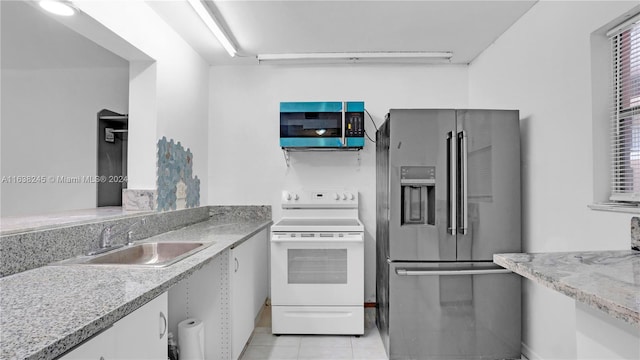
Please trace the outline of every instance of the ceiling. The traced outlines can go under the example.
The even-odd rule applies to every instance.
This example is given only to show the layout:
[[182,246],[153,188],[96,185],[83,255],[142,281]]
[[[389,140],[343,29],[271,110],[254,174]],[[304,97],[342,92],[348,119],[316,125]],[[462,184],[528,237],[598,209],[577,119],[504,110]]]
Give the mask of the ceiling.
[[128,61],[110,52],[56,20],[38,7],[24,1],[0,1],[1,14],[0,25],[1,63],[2,69],[30,69],[63,68],[116,67],[128,67]]
[[212,65],[258,63],[254,55],[280,53],[344,52],[398,51],[453,51],[451,63],[468,64],[534,5],[536,1],[523,0],[511,1],[396,1],[366,1],[362,0],[342,1],[295,0],[282,1],[260,0],[253,1],[237,0],[205,0],[206,4],[217,17],[238,47],[241,57],[231,58],[204,25],[195,12],[185,0],[177,1],[148,1],[149,5],[199,53]]

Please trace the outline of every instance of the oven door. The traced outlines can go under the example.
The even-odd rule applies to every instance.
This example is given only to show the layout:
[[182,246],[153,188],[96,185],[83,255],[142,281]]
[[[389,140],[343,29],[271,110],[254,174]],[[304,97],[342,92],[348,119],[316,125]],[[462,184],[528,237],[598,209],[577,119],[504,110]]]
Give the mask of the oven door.
[[363,233],[352,233],[346,234],[342,237],[324,237],[320,234],[316,233],[314,237],[302,237],[292,238],[283,233],[273,233],[271,239],[271,296],[273,305],[336,306],[362,306],[364,297],[364,244]]

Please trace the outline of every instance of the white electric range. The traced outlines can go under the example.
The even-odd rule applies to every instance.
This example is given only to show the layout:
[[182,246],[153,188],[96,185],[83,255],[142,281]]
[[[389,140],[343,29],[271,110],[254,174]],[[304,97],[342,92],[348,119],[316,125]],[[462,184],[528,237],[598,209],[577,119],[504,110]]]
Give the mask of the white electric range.
[[272,334],[345,334],[360,335],[364,333],[364,227],[358,218],[358,189],[324,188],[282,192],[282,219],[271,227],[271,278]]

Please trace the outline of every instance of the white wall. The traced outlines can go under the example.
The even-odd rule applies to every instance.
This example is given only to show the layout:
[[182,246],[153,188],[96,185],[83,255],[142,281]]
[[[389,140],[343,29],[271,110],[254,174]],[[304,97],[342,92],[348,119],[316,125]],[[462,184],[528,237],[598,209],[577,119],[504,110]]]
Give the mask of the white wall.
[[576,325],[577,331],[576,338],[577,358],[583,360],[619,359],[632,360],[640,359],[640,330],[635,326],[581,303],[576,303]]
[[[523,195],[523,251],[530,252],[623,249],[630,248],[630,214],[598,212],[587,208],[594,200],[594,194],[602,193],[601,189],[594,191],[594,152],[607,152],[608,148],[593,149],[593,143],[601,144],[608,133],[593,133],[592,114],[601,112],[592,110],[591,34],[633,7],[639,5],[637,1],[618,2],[608,1],[560,2],[540,1],[477,59],[469,66],[469,107],[508,108],[520,109],[521,120]],[[574,302],[567,297],[540,287],[525,279],[524,294],[523,342],[531,358],[560,359],[575,358],[576,317]],[[606,117],[593,120],[608,122]]]
[[[119,112],[127,112],[128,66],[108,68],[9,69],[2,69],[2,153],[1,170],[2,176],[90,176],[96,174],[97,144],[97,112],[104,108]],[[42,184],[30,184],[2,183],[1,213],[3,217],[36,214],[67,210],[92,208],[96,207],[96,184],[65,184],[49,182]]]
[[[360,216],[365,226],[365,302],[375,302],[375,145],[366,140],[365,148],[361,152],[291,153],[291,166],[287,167],[279,142],[279,102],[284,101],[329,101],[362,100],[379,127],[390,107],[450,107],[465,107],[467,103],[467,66],[354,66],[308,66],[212,66],[210,74],[210,106],[209,139],[210,143],[209,174],[209,204],[267,204],[272,206],[274,220],[280,219],[280,194],[284,189],[319,186],[356,186],[360,192]],[[365,129],[375,140],[375,130],[367,116]]]
[[35,214],[84,208],[96,207],[96,183],[72,184],[52,183],[48,177],[64,176],[69,177],[95,175],[97,154],[97,112],[103,109],[126,113],[128,108],[128,62],[108,51],[63,25],[39,9],[24,2],[1,2],[2,20],[1,122],[2,127],[0,172],[1,176],[46,176],[47,183],[11,183],[9,179],[1,184],[0,212],[3,217]]
[[[55,110],[55,114],[74,113],[94,104],[91,90],[95,90],[97,84],[104,83],[103,87],[119,79],[125,84],[116,97],[124,106],[111,105],[111,109],[129,114],[128,184],[130,189],[156,189],[156,143],[162,136],[179,141],[194,154],[193,173],[201,179],[201,205],[207,205],[208,141],[207,137],[209,65],[142,0],[122,2],[92,1],[76,1],[75,3],[82,11],[76,18],[68,20],[65,24],[127,60],[131,60],[130,68],[121,69],[119,75],[108,75],[100,71],[85,71],[93,76],[92,81],[76,79],[78,73],[59,71],[42,75],[36,89],[21,89],[22,93],[33,91],[31,97],[46,96],[45,90],[52,91],[51,81],[68,84],[55,90],[55,96],[71,98],[72,102]],[[65,160],[47,160],[46,156],[39,157],[35,154],[46,154],[46,150],[29,147],[24,141],[21,147],[14,147],[28,156],[33,155],[53,169],[50,175],[76,175],[89,175],[95,173],[95,144],[90,148],[85,144],[87,136],[67,131],[65,140],[53,143],[45,136],[53,134],[60,138],[59,129],[52,129],[51,123],[41,127],[34,126],[32,132],[43,130],[42,134],[32,139],[45,146],[67,148]],[[10,191],[3,191],[2,208],[4,216],[24,213],[20,209],[39,200],[43,203],[38,209],[39,214],[54,210],[95,207],[95,193],[77,185],[72,194],[60,193],[61,185],[57,185],[56,191],[48,187],[32,191],[29,200],[15,206],[15,200],[20,194]],[[9,133],[5,115],[19,112],[12,109],[4,96],[13,96],[13,89],[5,88],[3,72],[3,129],[2,135],[3,175],[29,175],[34,168],[7,168],[21,173],[5,173],[5,158],[16,153],[7,149],[11,142],[4,139],[24,131]],[[33,106],[19,114],[24,117],[48,110],[44,107]],[[77,169],[80,158],[91,158],[90,171]],[[72,200],[69,206],[64,208],[55,207],[65,198]],[[97,111],[109,105],[102,101],[91,117],[93,122]],[[7,35],[3,18],[3,51]],[[71,79],[82,82],[82,87],[69,83]],[[18,41],[13,43],[30,45],[31,41]],[[33,58],[48,58],[46,53]],[[96,49],[95,43],[91,54],[94,58]],[[17,104],[23,106],[30,103],[23,101]],[[52,122],[62,122],[56,117]],[[27,25],[24,34],[31,28]],[[5,211],[5,207],[16,211]]]
[[186,148],[190,148],[194,156],[193,172],[201,181],[201,205],[206,205],[208,197],[207,191],[208,157],[209,152],[207,131],[208,119],[209,66],[186,42],[143,1],[79,1],[75,3],[83,11],[135,47],[149,56],[154,62],[142,61],[133,63],[131,68],[133,85],[130,89],[129,146],[129,189],[156,189],[157,140],[164,136],[180,142]]

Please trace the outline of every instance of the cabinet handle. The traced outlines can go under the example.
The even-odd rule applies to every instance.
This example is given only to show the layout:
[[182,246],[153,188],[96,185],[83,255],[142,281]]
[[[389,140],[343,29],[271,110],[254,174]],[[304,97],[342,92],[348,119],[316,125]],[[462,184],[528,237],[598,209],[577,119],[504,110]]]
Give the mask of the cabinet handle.
[[161,332],[160,333],[160,339],[162,339],[166,333],[167,331],[167,319],[163,312],[160,312],[159,315],[160,317],[163,321],[163,328]]
[[234,258],[236,266],[234,272],[236,272],[237,273],[239,269],[239,262],[237,258],[238,257]]

